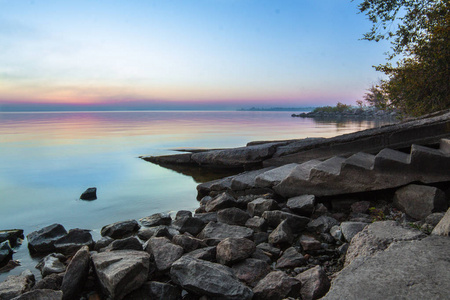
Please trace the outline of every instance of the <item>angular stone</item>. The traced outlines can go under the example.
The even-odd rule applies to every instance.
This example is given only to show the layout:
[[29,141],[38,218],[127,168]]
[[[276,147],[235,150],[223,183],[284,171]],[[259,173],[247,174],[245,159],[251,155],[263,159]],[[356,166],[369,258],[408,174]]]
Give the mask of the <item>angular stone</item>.
[[294,247],[289,247],[291,248],[286,249],[281,257],[277,260],[276,267],[281,269],[284,268],[293,268],[302,266],[306,265],[307,262],[303,255],[297,251]]
[[262,216],[262,214],[266,211],[276,210],[280,208],[279,207],[276,201],[272,199],[269,199],[259,198],[254,200],[247,204],[247,210],[252,217],[255,216]]
[[93,240],[89,230],[80,229],[76,228],[77,229],[72,229],[64,236],[58,239],[54,244],[56,251],[63,253],[67,255],[72,255],[78,251],[78,250],[84,246],[88,246],[90,250],[93,249],[95,244]]
[[449,237],[431,236],[420,240],[397,242],[392,244],[386,250],[381,251],[370,257],[358,258],[340,272],[333,281],[330,291],[322,299],[330,300],[341,299],[447,299],[450,288],[450,262],[448,258],[448,249],[450,249],[450,241]]
[[126,221],[122,221],[118,222],[108,225],[104,226],[101,230],[101,235],[104,236],[108,236],[114,239],[120,239],[132,235],[138,231],[140,227],[136,220],[128,220]]
[[184,250],[187,253],[195,250],[204,246],[206,246],[205,245],[202,240],[198,239],[197,239],[186,234],[182,234],[184,235],[177,235],[173,237],[172,242],[176,245],[181,246]]
[[39,289],[61,290],[61,287],[62,283],[65,273],[53,273],[40,280],[33,286],[32,290]]
[[93,187],[87,189],[81,194],[80,199],[83,200],[96,200],[97,198],[97,193],[96,195],[97,188]]
[[313,231],[319,233],[328,233],[333,226],[338,225],[339,225],[339,222],[335,219],[331,217],[325,216],[321,216],[316,219],[312,220],[311,222],[307,224],[308,230]]
[[141,251],[143,250],[143,246],[139,239],[134,236],[133,236],[128,237],[123,239],[119,239],[115,240],[111,243],[105,248],[104,247],[103,251],[107,251],[128,250],[137,250]]
[[337,241],[342,241],[343,237],[342,231],[340,227],[341,226],[335,225],[330,229],[330,235]]
[[181,210],[176,213],[175,220],[176,220],[187,217],[192,217],[192,212],[190,211],[185,210]]
[[187,232],[195,236],[195,235],[199,234],[204,227],[205,227],[205,223],[200,218],[194,217],[186,217],[184,218],[178,219],[173,222],[172,226],[181,233],[183,233]]
[[253,292],[238,280],[231,269],[222,265],[194,258],[188,256],[184,256],[173,264],[170,273],[172,280],[186,290],[201,295],[205,295],[215,299],[244,300],[250,300],[253,296]]
[[208,261],[212,261],[211,262],[216,260],[216,247],[214,246],[210,246],[212,247],[207,247],[195,250],[184,255],[194,258]]
[[92,254],[92,260],[94,265],[94,269],[97,275],[102,291],[111,298],[120,300],[127,294],[141,286],[147,280],[149,271],[149,265],[150,255],[144,251],[126,250],[121,250],[117,251]]
[[259,282],[253,290],[255,300],[280,300],[289,297],[295,297],[299,296],[301,284],[296,278],[290,277],[281,271],[273,271],[261,280]]
[[444,216],[436,226],[433,230],[432,233],[433,235],[448,236],[450,235],[450,209],[448,209]]
[[270,254],[271,256],[271,257],[275,258],[275,259],[279,257],[281,253],[281,251],[279,248],[275,247],[268,243],[262,243],[258,245],[257,244],[257,249],[260,249],[265,252]]
[[267,230],[268,226],[268,225],[264,218],[259,217],[255,216],[256,217],[250,218],[248,219],[245,224],[246,227],[250,228],[256,232],[263,232]]
[[230,225],[222,223],[217,223],[209,222],[198,236],[198,238],[203,239],[213,239],[222,240],[229,237],[238,238],[246,238],[251,239],[253,235],[253,231],[249,228],[244,227],[235,225]]
[[264,212],[262,216],[268,223],[271,227],[275,227],[279,225],[283,220],[286,220],[293,232],[300,232],[304,230],[307,225],[310,221],[310,219],[306,217],[300,216],[286,212],[278,210],[274,211],[268,211]]
[[159,299],[164,300],[177,300],[182,299],[181,294],[182,290],[178,287],[167,283],[152,281],[150,281],[145,283],[138,289],[127,295],[126,299],[139,300]]
[[321,242],[319,241],[313,237],[305,235],[302,235],[299,241],[304,251],[309,251],[320,250],[321,248]]
[[106,236],[101,238],[95,243],[94,250],[98,252],[101,249],[106,247],[114,241],[114,239],[110,237]]
[[220,242],[217,246],[216,251],[216,258],[219,263],[226,265],[230,265],[239,261],[243,260],[247,258],[255,251],[256,247],[255,243],[249,239],[241,238],[226,238]]
[[244,260],[233,265],[232,268],[236,277],[247,285],[253,287],[263,278],[271,271],[269,264],[262,260],[252,258],[248,258]]
[[287,220],[283,220],[270,234],[268,240],[270,244],[286,244],[284,243],[292,244],[294,237],[290,226],[289,225]]
[[172,220],[169,214],[163,213],[154,213],[156,214],[139,219],[139,221],[143,226],[150,227],[162,225],[170,225],[172,221]]
[[152,237],[148,242],[148,246],[146,249],[147,252],[153,254],[158,271],[166,271],[171,267],[172,263],[179,259],[183,254],[184,251],[182,247],[171,243],[167,238],[163,237]]
[[209,213],[197,213],[195,214],[195,218],[197,218],[204,222],[206,224],[208,224],[210,222],[217,222],[217,212],[211,212]]
[[265,232],[255,232],[252,239],[255,243],[257,245],[261,243],[269,242],[268,241],[269,233]]
[[359,232],[363,230],[368,224],[364,222],[342,222],[340,226],[343,236],[344,237],[346,241],[351,242],[352,238]]
[[54,243],[63,236],[67,234],[67,232],[63,226],[59,224],[53,224],[36,231],[35,231],[27,235],[28,243],[28,247],[30,251],[37,252],[51,252],[55,250]]
[[419,220],[423,220],[429,215],[434,212],[444,211],[447,209],[447,205],[444,192],[434,187],[411,184],[402,188],[401,188],[396,191],[394,199],[394,204],[402,211],[412,218]]
[[8,261],[12,258],[13,252],[9,240],[3,241],[5,242],[0,243],[0,267],[8,263]]
[[0,299],[5,300],[11,299],[20,295],[30,290],[35,282],[35,278],[33,274],[32,274],[30,270],[25,270],[19,275],[14,275],[8,276],[6,280],[0,283]]
[[251,258],[258,259],[264,261],[268,264],[272,264],[272,259],[270,253],[264,251],[258,248],[257,247],[255,251],[251,256]]
[[161,226],[149,227],[141,227],[137,233],[138,237],[144,241],[148,240],[152,237],[166,237],[170,239],[172,239],[174,235],[180,234],[180,232],[174,228],[164,225],[159,225]]
[[28,292],[25,293],[17,297],[13,298],[13,300],[61,300],[63,295],[64,294],[60,291],[51,290],[47,289],[43,289],[41,290],[35,290]]
[[314,195],[301,195],[303,196],[292,197],[294,198],[289,198],[287,202],[287,207],[297,214],[304,216],[309,216],[313,213],[314,209],[316,203]]
[[255,178],[255,182],[258,187],[273,187],[273,186],[278,184],[291,173],[293,169],[294,169],[299,165],[295,163],[291,163],[293,164],[288,164],[265,172],[259,175]]
[[224,210],[219,210],[217,213],[217,221],[223,223],[231,225],[235,225],[244,226],[246,222],[250,217],[248,213],[238,208],[232,207],[233,208],[222,209]]
[[5,242],[3,241],[9,240],[11,247],[13,247],[17,245],[17,241],[24,238],[23,231],[22,229],[11,229],[9,230],[0,230],[0,243]]
[[236,201],[234,197],[227,193],[222,193],[207,203],[205,207],[206,212],[212,212],[227,208],[234,207],[236,206]]
[[318,299],[325,295],[328,291],[330,287],[330,282],[325,272],[321,266],[317,266],[301,273],[294,278],[298,279],[301,283],[301,288],[300,292],[301,294],[302,300],[311,300]]
[[55,273],[60,273],[65,272],[66,268],[65,264],[63,262],[67,259],[61,254],[52,253],[43,258],[36,266],[36,268],[40,270],[41,272],[42,277],[46,277],[48,275]]
[[75,254],[68,266],[62,282],[61,289],[63,292],[63,300],[69,300],[77,298],[83,290],[85,284],[89,273],[90,261],[90,257],[89,248],[86,246],[84,246]]

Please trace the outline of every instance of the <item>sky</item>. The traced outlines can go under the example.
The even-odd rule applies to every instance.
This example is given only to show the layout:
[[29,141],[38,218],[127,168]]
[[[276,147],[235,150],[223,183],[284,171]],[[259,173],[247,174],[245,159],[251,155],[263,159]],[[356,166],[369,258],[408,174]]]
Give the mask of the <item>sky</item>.
[[358,1],[341,0],[88,0],[67,1],[61,0],[0,0],[0,110],[56,108],[85,109],[233,109],[253,107],[292,107],[330,105],[340,102],[351,104],[362,98],[367,89],[382,77],[371,66],[386,62],[384,53],[389,50],[389,44],[359,40],[372,24],[357,9]]

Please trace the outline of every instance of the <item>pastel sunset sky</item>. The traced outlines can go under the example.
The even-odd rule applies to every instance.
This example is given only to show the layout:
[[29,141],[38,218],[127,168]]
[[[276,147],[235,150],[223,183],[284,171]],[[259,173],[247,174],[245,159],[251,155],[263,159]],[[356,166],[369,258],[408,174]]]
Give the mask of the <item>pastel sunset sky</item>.
[[339,101],[353,105],[381,75],[371,67],[385,61],[383,53],[389,49],[388,43],[375,43],[359,40],[371,25],[364,15],[357,13],[358,1],[342,0],[78,0],[0,0],[0,109],[47,107],[157,109],[230,109],[253,107],[294,107],[333,104]]

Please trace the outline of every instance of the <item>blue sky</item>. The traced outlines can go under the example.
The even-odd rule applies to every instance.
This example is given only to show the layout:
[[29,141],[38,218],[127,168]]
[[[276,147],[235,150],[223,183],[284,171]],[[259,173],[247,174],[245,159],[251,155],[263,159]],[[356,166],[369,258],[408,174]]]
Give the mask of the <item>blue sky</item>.
[[346,0],[253,1],[249,0],[170,0],[158,1],[118,0],[76,1],[0,0],[0,108],[17,105],[61,105],[106,107],[189,108],[208,108],[229,109],[254,106],[283,106],[292,107],[329,104],[339,101],[351,104],[362,97],[366,89],[382,76],[371,67],[385,61],[383,53],[389,49],[388,43],[376,43],[359,40],[371,25],[364,15],[358,14],[357,3]]

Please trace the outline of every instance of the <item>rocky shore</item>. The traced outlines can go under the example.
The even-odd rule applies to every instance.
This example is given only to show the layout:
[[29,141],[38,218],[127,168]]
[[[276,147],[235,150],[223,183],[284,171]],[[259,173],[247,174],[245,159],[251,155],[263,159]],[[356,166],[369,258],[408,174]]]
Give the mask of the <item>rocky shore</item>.
[[290,117],[312,118],[352,118],[367,119],[371,119],[378,118],[376,119],[386,118],[390,118],[395,119],[399,116],[398,112],[394,111],[389,111],[374,109],[350,108],[344,111],[312,111],[307,113],[293,114]]
[[[417,141],[417,136],[392,139],[394,130],[384,131],[400,148],[378,150],[378,154],[358,153],[344,156],[334,155],[327,159],[313,159],[263,168],[200,184],[198,188],[199,207],[194,211],[179,211],[174,215],[159,213],[137,220],[127,220],[104,226],[101,230],[101,239],[94,241],[89,230],[75,228],[68,231],[60,224],[53,224],[34,232],[25,233],[30,253],[36,253],[44,257],[36,267],[43,277],[39,280],[28,270],[19,275],[10,276],[0,284],[0,299],[274,299],[447,299],[450,295],[450,262],[448,258],[450,246],[450,146],[448,120],[440,114],[439,121],[422,120],[416,131],[443,128],[433,136],[420,138],[425,144],[404,146],[406,139]],[[0,231],[0,265],[11,267],[15,248],[25,236],[22,230]],[[374,134],[358,133],[356,137],[335,139],[356,149]],[[315,144],[316,149],[335,144],[322,140],[307,140],[295,149],[306,151],[308,143]],[[182,163],[186,156],[171,158]],[[234,150],[238,162],[240,150]],[[342,147],[340,154],[350,152]],[[274,151],[281,151],[278,143]]]

